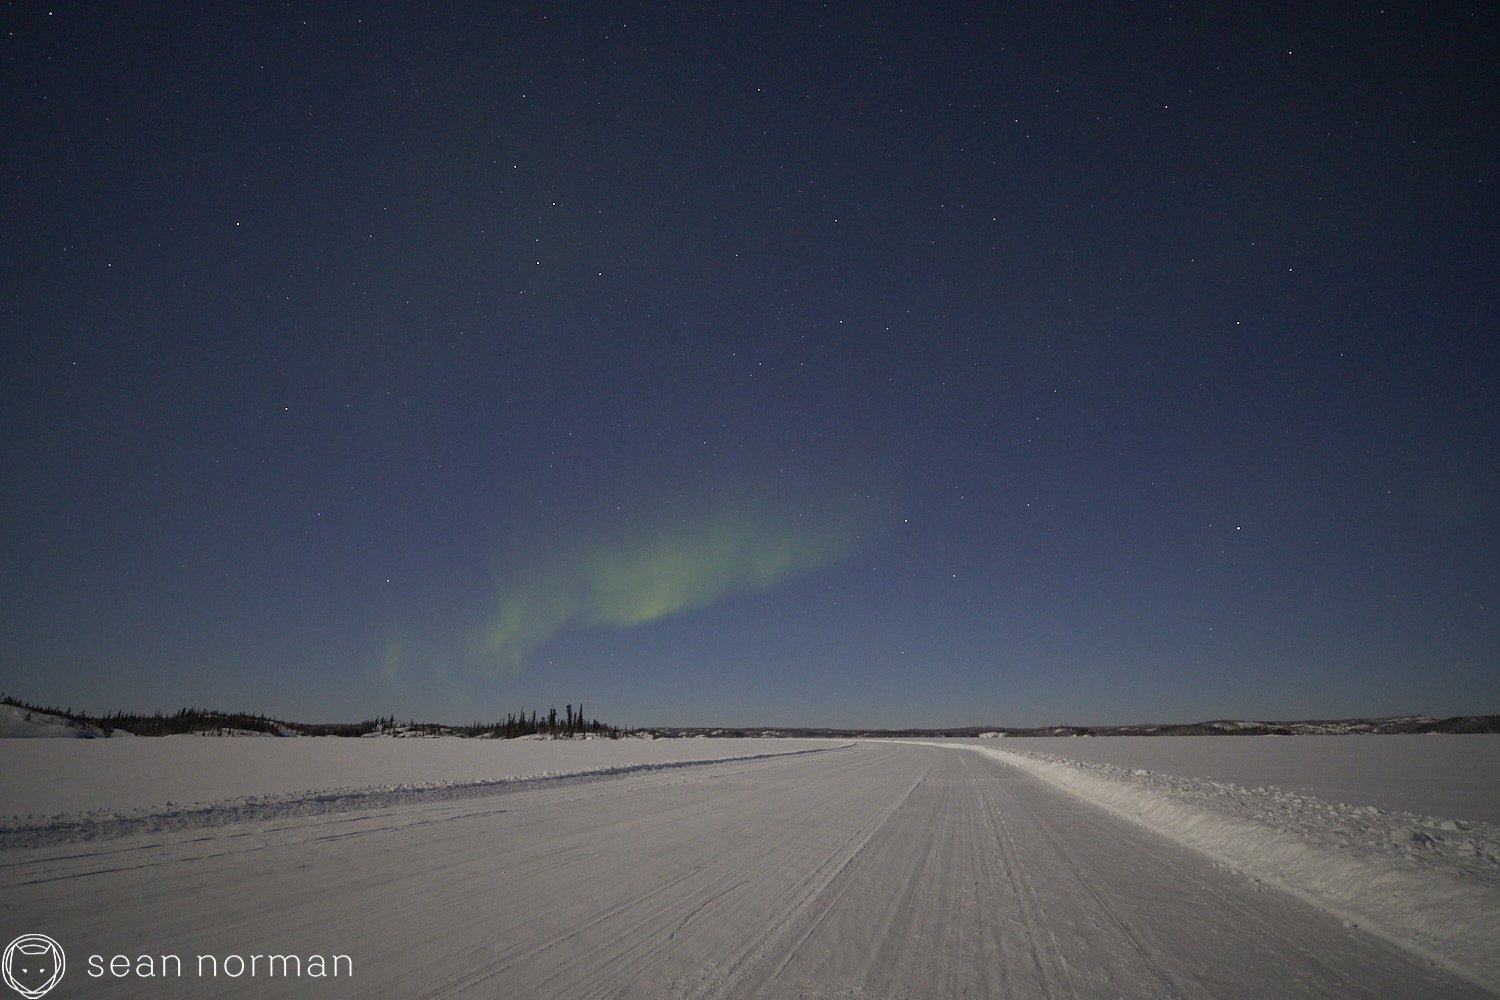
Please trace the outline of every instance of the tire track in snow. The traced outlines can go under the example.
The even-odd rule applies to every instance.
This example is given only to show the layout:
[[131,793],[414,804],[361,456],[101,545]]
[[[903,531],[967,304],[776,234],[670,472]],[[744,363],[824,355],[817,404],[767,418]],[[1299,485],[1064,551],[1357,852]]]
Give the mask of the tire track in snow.
[[770,985],[789,995],[881,997],[1007,995],[996,989],[995,978],[1004,979],[1004,964],[990,961],[991,920],[976,892],[980,879],[990,883],[987,873],[991,854],[984,849],[982,828],[976,821],[974,791],[951,756],[939,753],[923,775],[922,782],[872,840],[855,866],[844,873],[836,909],[824,916],[794,954],[789,954]]
[[[597,977],[600,969],[617,976],[659,964],[661,950],[699,913],[739,891],[781,886],[787,862],[785,842],[769,838],[744,844],[727,857],[710,859],[672,879],[668,888],[680,890],[673,894],[656,891],[621,899],[608,912],[552,939],[543,931],[486,960],[480,967],[436,995],[458,995],[504,980],[526,964],[536,962],[561,945],[587,938],[591,931],[604,930],[597,940],[572,953],[563,948],[564,960],[533,984],[535,989],[561,996],[595,995],[608,986]],[[872,762],[855,754],[840,765],[854,773],[870,769]],[[860,805],[861,796],[844,791],[833,798],[848,798],[850,807]],[[711,798],[693,810],[700,813],[714,809]],[[725,769],[720,778],[739,773]],[[716,972],[714,983],[723,976]]]
[[[836,882],[855,864],[877,834],[906,803],[930,772],[930,768],[917,777],[889,809],[846,843],[845,849],[831,856],[824,865],[825,872],[812,882],[793,909],[768,931],[756,948],[731,969],[726,982],[713,997],[720,998],[735,995],[761,996],[764,983],[776,980],[796,956],[798,951],[826,921],[833,910],[844,898],[845,887],[834,888]],[[771,971],[753,979],[751,975],[755,965],[774,961],[774,945],[795,938],[783,948],[784,954]]]
[[1162,971],[1164,957],[1157,951],[1146,946],[1103,893],[1098,890],[1088,874],[1074,859],[1070,851],[1064,848],[1043,822],[1034,822],[1035,831],[1054,856],[1064,864],[1078,886],[1084,890],[1092,904],[1107,920],[1119,938],[1129,943],[1142,960],[1145,967],[1156,980],[1152,995],[1174,997],[1183,996],[1174,983]]
[[1041,991],[1039,995],[1047,998],[1078,997],[1062,946],[1046,920],[1045,911],[1005,817],[1005,811],[994,800],[991,794],[974,776],[965,759],[964,767],[978,790],[983,803],[981,814],[986,828],[996,846],[1003,873],[1012,889],[1016,899],[1022,934],[1027,943],[1027,954]]

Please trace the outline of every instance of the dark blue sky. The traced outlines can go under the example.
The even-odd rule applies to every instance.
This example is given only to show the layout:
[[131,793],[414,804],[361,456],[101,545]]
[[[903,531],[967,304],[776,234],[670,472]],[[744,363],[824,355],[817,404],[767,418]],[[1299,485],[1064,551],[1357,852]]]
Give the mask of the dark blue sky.
[[129,10],[13,3],[4,8],[0,257],[0,686],[22,697],[97,710],[218,706],[313,720],[394,714],[462,721],[583,698],[592,715],[639,724],[955,725],[1500,710],[1500,333],[1497,16],[1494,5],[1289,5],[752,6],[742,11],[609,4],[569,7],[277,5]]

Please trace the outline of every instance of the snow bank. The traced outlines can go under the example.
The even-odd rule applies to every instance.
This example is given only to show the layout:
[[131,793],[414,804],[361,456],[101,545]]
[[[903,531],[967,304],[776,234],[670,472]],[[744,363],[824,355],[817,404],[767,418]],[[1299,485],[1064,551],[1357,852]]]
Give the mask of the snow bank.
[[970,746],[971,750],[997,758],[1123,818],[1163,834],[1253,878],[1289,892],[1431,960],[1493,992],[1500,989],[1500,825],[1460,821],[1327,801],[1270,785],[1250,788],[1228,783],[1074,760],[1041,753]]

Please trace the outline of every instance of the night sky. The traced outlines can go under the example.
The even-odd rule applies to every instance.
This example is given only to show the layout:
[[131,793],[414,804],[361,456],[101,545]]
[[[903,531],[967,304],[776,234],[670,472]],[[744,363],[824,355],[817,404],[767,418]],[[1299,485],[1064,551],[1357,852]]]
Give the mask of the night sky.
[[463,722],[572,701],[617,724],[932,726],[1500,711],[1500,9],[1493,4],[749,5],[276,5],[4,5],[0,163],[0,689],[33,700],[91,710],[214,707],[316,721],[384,715]]

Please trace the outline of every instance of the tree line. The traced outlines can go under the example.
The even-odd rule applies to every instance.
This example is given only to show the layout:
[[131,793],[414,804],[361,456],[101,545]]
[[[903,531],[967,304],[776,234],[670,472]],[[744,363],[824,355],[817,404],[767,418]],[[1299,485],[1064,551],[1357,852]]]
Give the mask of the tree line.
[[2,693],[0,702],[30,712],[54,716],[102,730],[106,735],[116,729],[139,736],[161,736],[200,733],[215,734],[250,732],[278,736],[299,736],[448,735],[475,738],[517,738],[527,736],[562,738],[590,736],[618,739],[628,731],[586,716],[581,702],[576,710],[568,703],[561,718],[553,706],[544,716],[535,710],[507,714],[502,721],[453,726],[435,723],[397,722],[394,714],[356,723],[309,724],[280,720],[261,714],[235,713],[184,707],[173,713],[156,712],[149,714],[117,712],[99,715],[31,703]]
[[460,730],[458,734],[471,737],[512,738],[535,735],[560,737],[603,736],[617,739],[624,733],[620,728],[587,718],[581,702],[575,712],[572,704],[566,705],[564,716],[560,718],[554,706],[541,718],[534,709],[528,718],[525,712],[507,715],[503,722],[493,723],[476,722]]

